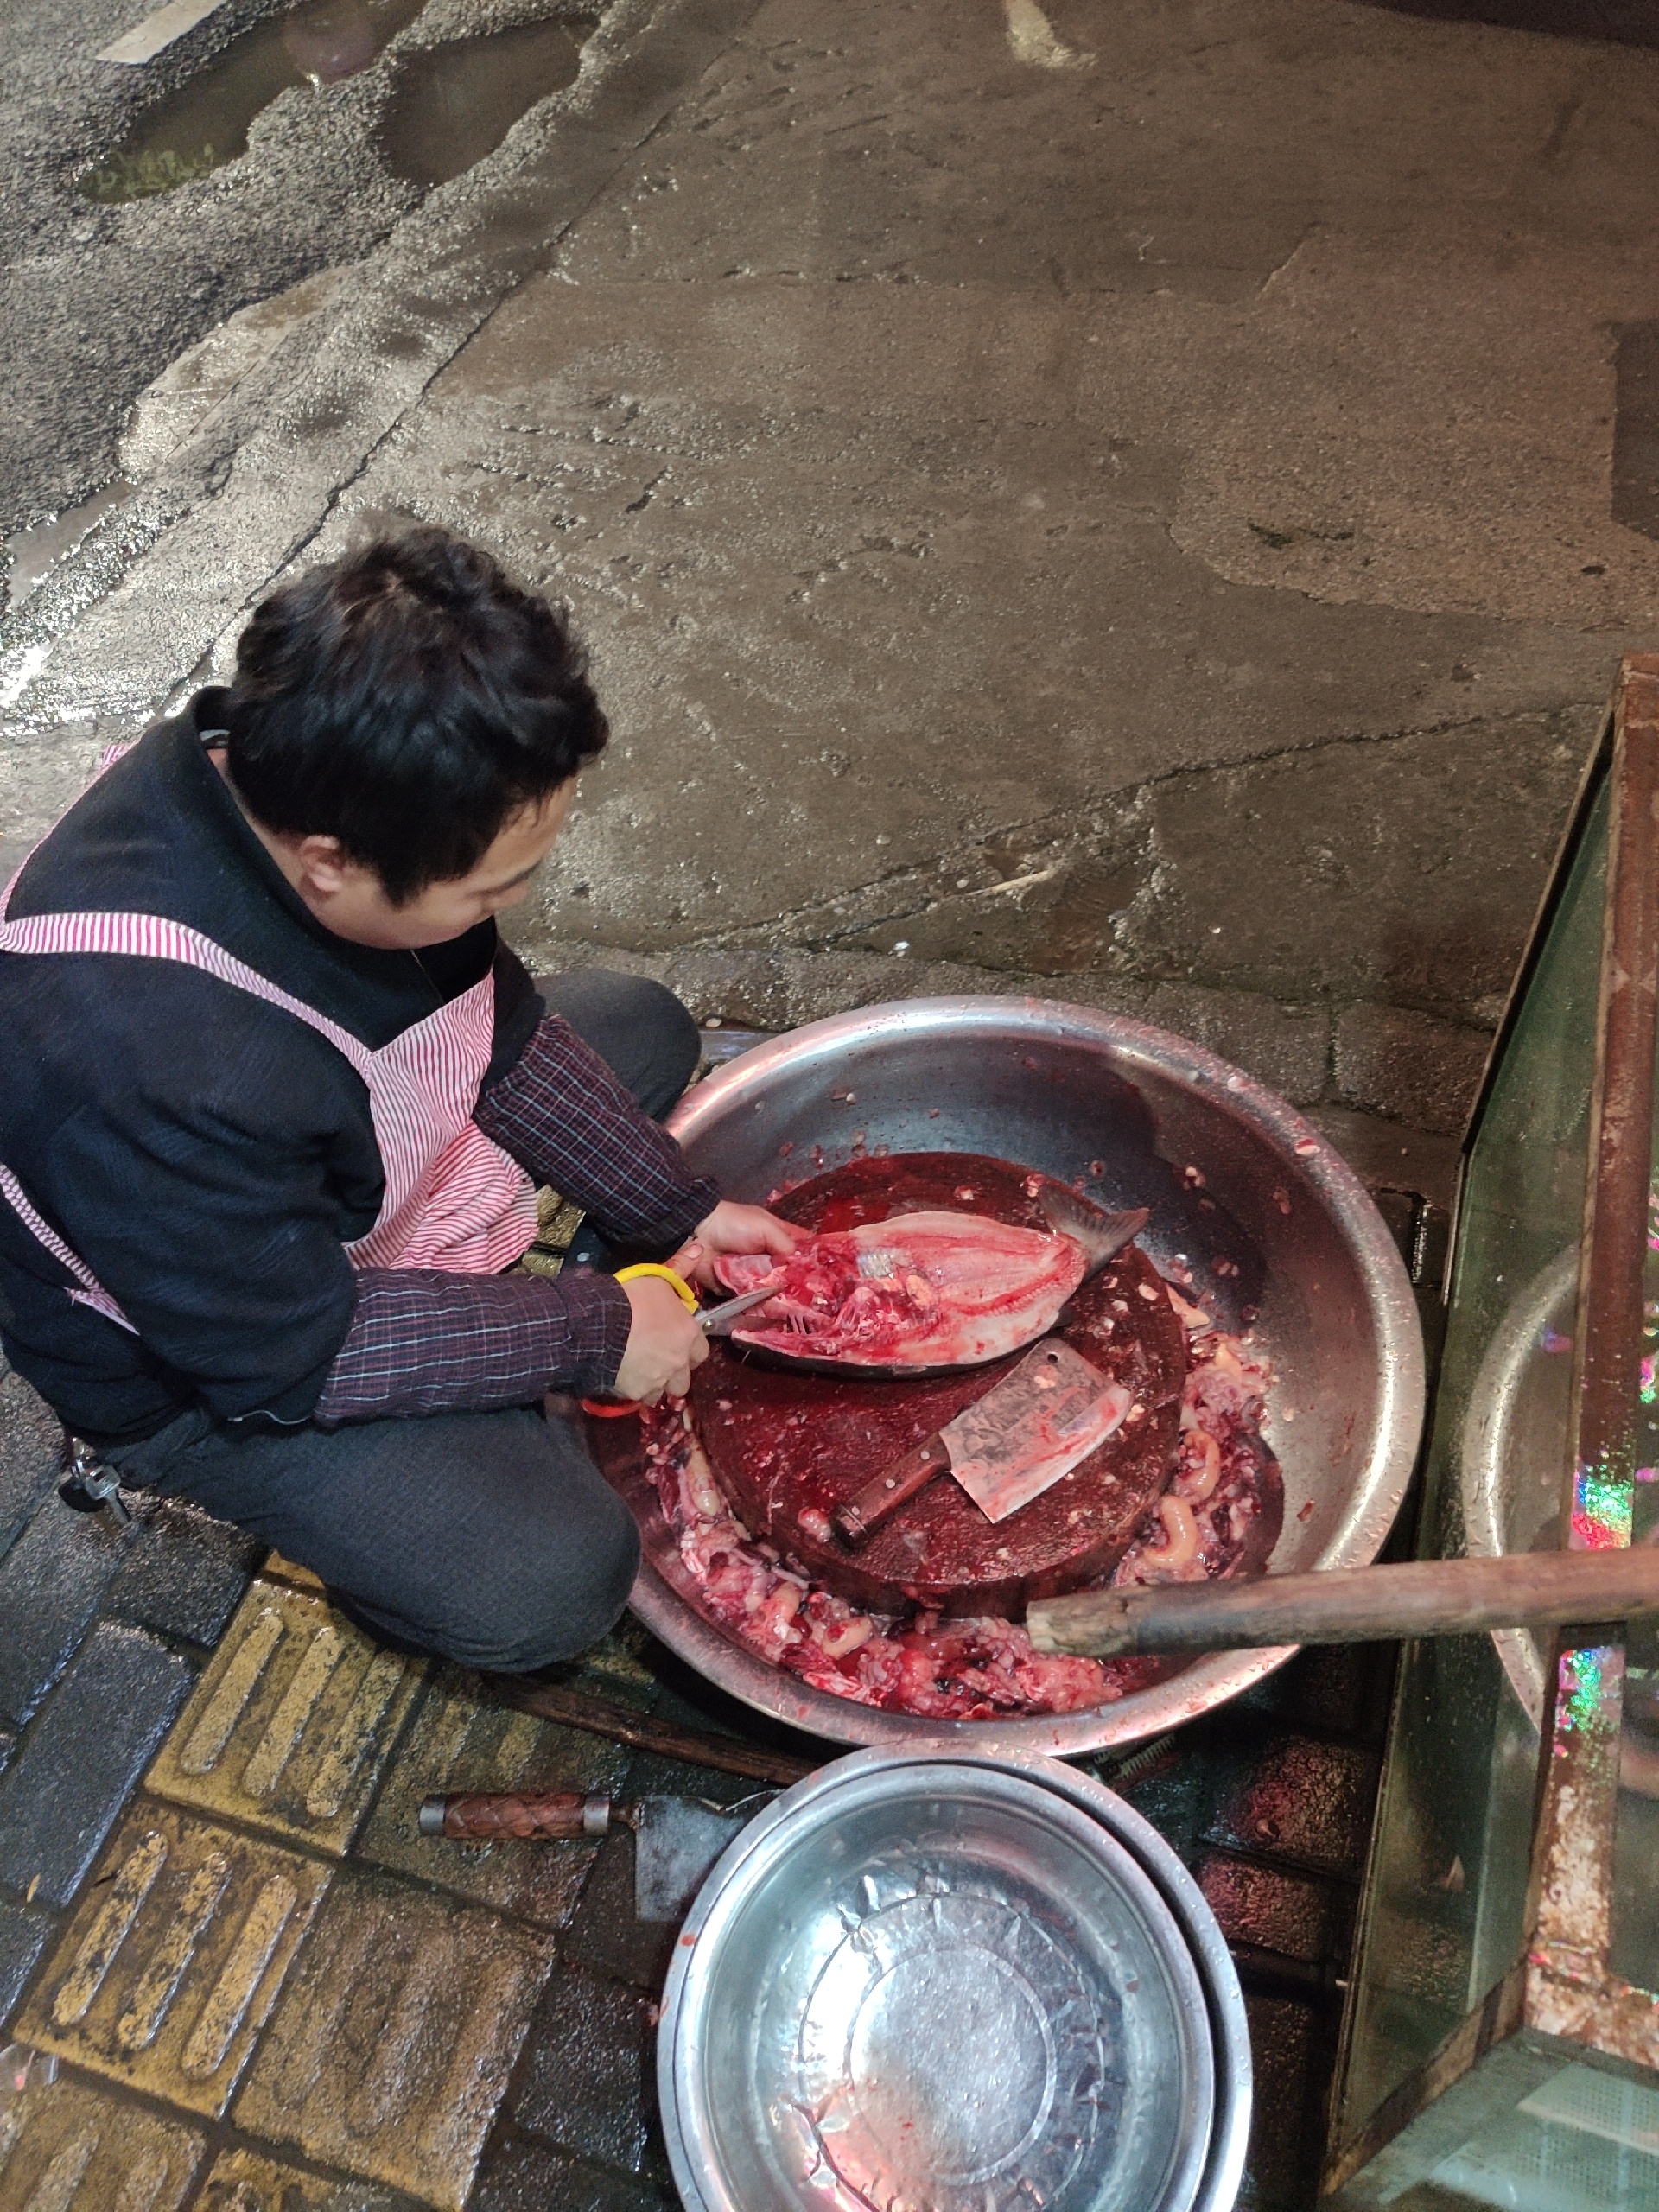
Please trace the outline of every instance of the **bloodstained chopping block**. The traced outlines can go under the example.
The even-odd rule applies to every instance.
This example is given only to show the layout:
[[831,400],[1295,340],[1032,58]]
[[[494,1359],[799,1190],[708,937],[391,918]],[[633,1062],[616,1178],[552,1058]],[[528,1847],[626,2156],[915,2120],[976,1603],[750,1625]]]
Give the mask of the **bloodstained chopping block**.
[[[824,1375],[745,1357],[741,1348],[717,1343],[694,1376],[690,1412],[717,1482],[745,1527],[812,1579],[866,1609],[894,1613],[916,1602],[951,1614],[1021,1616],[1027,1599],[1072,1589],[1110,1573],[1172,1466],[1187,1363],[1185,1332],[1151,1262],[1131,1246],[1073,1293],[1057,1335],[1129,1401],[1122,1426],[1068,1473],[999,1528],[953,1481],[932,1482],[855,1554],[832,1533],[831,1516],[875,1475],[946,1426],[1006,1377],[1024,1353],[940,1377],[889,1380]],[[983,1155],[938,1153],[854,1162],[779,1198],[775,1210],[810,1229],[826,1230],[950,1205],[1031,1229],[1046,1226],[1039,1202],[1051,1180]],[[599,1451],[640,1448],[635,1435],[596,1440]]]

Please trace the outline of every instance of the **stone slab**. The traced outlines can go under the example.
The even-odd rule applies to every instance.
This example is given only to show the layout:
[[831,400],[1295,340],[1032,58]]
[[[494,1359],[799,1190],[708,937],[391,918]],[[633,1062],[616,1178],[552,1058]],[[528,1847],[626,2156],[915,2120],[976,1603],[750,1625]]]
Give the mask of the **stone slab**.
[[656,2140],[656,2163],[663,2159],[656,2115],[654,2007],[644,1993],[566,1968],[556,1974],[547,1990],[515,2082],[511,2110],[519,2126],[548,2142],[605,2165],[638,2174]]
[[1350,1918],[1345,1902],[1331,1884],[1224,1853],[1203,1855],[1193,1872],[1228,1941],[1246,1943],[1311,1964],[1345,1955]]
[[641,1922],[635,1913],[633,1838],[618,1831],[606,1840],[560,1948],[563,1961],[594,1974],[654,1994],[661,1988],[678,1933],[674,1924]]
[[143,1511],[133,1543],[107,1593],[103,1610],[109,1618],[130,1620],[205,1647],[216,1643],[245,1592],[262,1548],[257,1540],[180,1500],[163,1499],[149,1503]]
[[67,1677],[55,1689],[29,1731],[23,1748],[0,1781],[0,1884],[56,1904],[67,1904],[194,1680],[189,1662],[137,1629],[105,1623],[95,1629]]
[[522,2140],[504,2140],[493,2148],[468,2212],[548,2212],[556,2206],[558,2212],[678,2212],[680,2201],[670,2185],[638,2182],[596,2170],[561,2152]]
[[86,2084],[62,2076],[54,2083],[29,2088],[12,2107],[0,2109],[0,2212],[176,2212],[190,2190],[204,2151],[201,2135],[184,2121],[149,2111]]
[[[1305,1105],[1319,1098],[1326,1084],[1330,1049],[1330,1018],[1324,1005],[1282,1003],[1257,992],[1210,988],[1190,982],[1166,982],[1155,984],[1146,997],[1141,1017],[1154,1025],[1189,1038],[1240,1066],[1296,1105]],[[1046,995],[1065,1000],[1072,995],[1066,981],[1045,981],[1039,988]]]
[[549,1673],[547,1677],[604,1700],[650,1709],[657,1697],[663,1648],[630,1612],[609,1633],[577,1658]]
[[1381,1748],[1386,1736],[1394,1677],[1395,1647],[1378,1645],[1306,1647],[1294,1661],[1246,1692],[1235,1704],[1236,1711],[1262,1714],[1283,1728],[1308,1731]]
[[1249,1995],[1245,1999],[1255,2077],[1252,2118],[1242,2202],[1254,2212],[1302,2212],[1315,2202],[1319,2122],[1313,2083],[1323,2077],[1323,2067],[1317,2063],[1318,2041],[1326,2031],[1314,2009],[1294,1999]]
[[631,1754],[607,1739],[514,1712],[482,1691],[478,1676],[447,1668],[426,1690],[412,1722],[387,1766],[376,1805],[353,1855],[457,1893],[544,1929],[557,1929],[569,1920],[599,1847],[592,1844],[515,1840],[467,1845],[417,1834],[415,1822],[420,1802],[428,1794],[522,1788],[613,1794],[620,1788]]
[[1328,1104],[1306,1109],[1307,1118],[1339,1151],[1370,1189],[1386,1187],[1418,1192],[1448,1211],[1453,1203],[1461,1151],[1455,1135],[1427,1132],[1353,1109]]
[[1335,1033],[1334,1088],[1338,1103],[1447,1135],[1459,1136],[1471,1109],[1492,1039],[1489,1031],[1446,1021],[1410,1008],[1362,1001],[1339,1009]]
[[349,1869],[340,1875],[232,2109],[237,2126],[279,2145],[294,2145],[307,2158],[405,2190],[442,2212],[461,2212],[552,1960],[551,1942],[478,1909]]
[[27,1721],[67,1665],[111,1580],[135,1539],[131,1525],[118,1529],[105,1513],[78,1514],[48,1492],[0,1566],[0,1711],[16,1721]]
[[254,1582],[148,1777],[152,1789],[178,1802],[248,1822],[264,1831],[337,1854],[345,1852],[365,1815],[378,1774],[423,1676],[424,1664],[382,1649],[328,1608],[325,1599],[260,1580]]
[[3,1555],[57,1479],[61,1439],[60,1427],[35,1392],[13,1371],[0,1363],[0,1557]]
[[330,1878],[327,1864],[141,1800],[123,1823],[18,2023],[20,2038],[97,2073],[209,2118],[222,2114]]
[[208,2174],[198,2202],[202,2212],[392,2212],[409,2202],[375,2184],[349,2178],[329,2177],[289,2164],[245,2147],[221,2152]]
[[1232,1760],[1234,1777],[1228,1781],[1224,1763],[1215,1779],[1221,1784],[1215,1810],[1204,1829],[1204,1840],[1292,1862],[1300,1867],[1357,1878],[1363,1869],[1381,1762],[1371,1750],[1288,1734],[1274,1736],[1251,1749],[1242,1746]]
[[0,1902],[0,2024],[10,2019],[35,1965],[56,1925],[55,1915]]

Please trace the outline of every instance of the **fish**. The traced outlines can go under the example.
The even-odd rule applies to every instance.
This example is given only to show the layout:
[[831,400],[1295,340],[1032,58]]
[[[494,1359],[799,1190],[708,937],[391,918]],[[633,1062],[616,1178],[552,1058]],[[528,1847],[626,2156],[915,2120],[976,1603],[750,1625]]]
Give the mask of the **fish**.
[[983,1215],[939,1211],[909,1213],[812,1236],[781,1263],[769,1255],[727,1255],[715,1263],[720,1282],[735,1293],[750,1292],[775,1279],[775,1294],[730,1327],[732,1342],[802,1368],[890,1379],[942,1373],[988,1363],[1027,1346],[1052,1330],[1079,1283],[1140,1234],[1148,1217],[1144,1209],[1112,1216],[1057,1192],[1044,1194],[1048,1231],[1010,1224]]

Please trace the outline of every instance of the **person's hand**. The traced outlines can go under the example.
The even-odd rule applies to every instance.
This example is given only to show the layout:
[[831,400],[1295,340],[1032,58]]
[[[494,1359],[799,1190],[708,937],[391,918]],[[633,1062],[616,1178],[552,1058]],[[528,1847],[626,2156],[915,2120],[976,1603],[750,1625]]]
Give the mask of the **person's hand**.
[[805,1232],[758,1205],[721,1201],[696,1230],[692,1239],[670,1263],[688,1280],[695,1279],[711,1289],[721,1287],[714,1264],[721,1256],[767,1255],[784,1260],[807,1238]]
[[709,1344],[696,1319],[672,1287],[659,1276],[639,1276],[621,1285],[633,1311],[627,1345],[613,1387],[618,1399],[654,1405],[665,1393],[681,1397],[689,1390],[691,1370],[708,1357]]

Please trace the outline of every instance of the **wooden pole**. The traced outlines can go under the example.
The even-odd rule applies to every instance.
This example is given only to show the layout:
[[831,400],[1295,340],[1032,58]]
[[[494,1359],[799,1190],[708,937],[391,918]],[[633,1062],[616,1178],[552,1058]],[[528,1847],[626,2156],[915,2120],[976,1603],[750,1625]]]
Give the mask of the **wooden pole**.
[[1108,1656],[1298,1644],[1401,1640],[1490,1630],[1618,1620],[1659,1611],[1659,1549],[1643,1548],[1411,1563],[1249,1579],[1128,1587],[1052,1599],[1032,1605],[1026,1624],[1038,1651]]
[[515,1707],[641,1750],[785,1789],[816,1770],[816,1763],[725,1736],[667,1723],[565,1687],[535,1683],[520,1677],[500,1676],[489,1683],[494,1695]]

